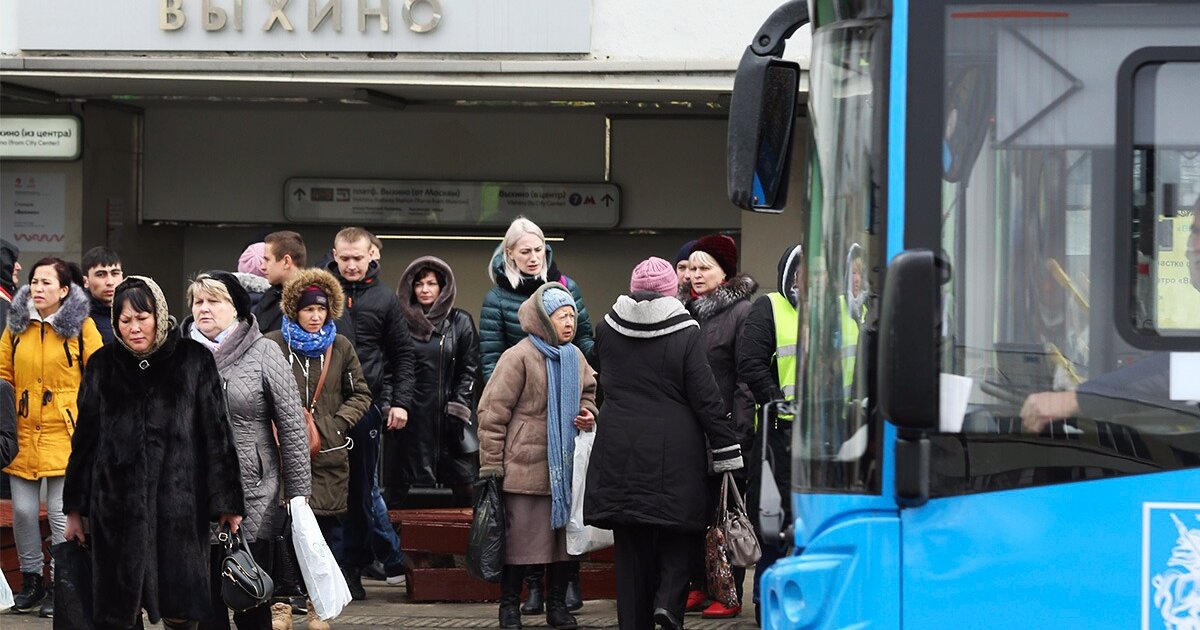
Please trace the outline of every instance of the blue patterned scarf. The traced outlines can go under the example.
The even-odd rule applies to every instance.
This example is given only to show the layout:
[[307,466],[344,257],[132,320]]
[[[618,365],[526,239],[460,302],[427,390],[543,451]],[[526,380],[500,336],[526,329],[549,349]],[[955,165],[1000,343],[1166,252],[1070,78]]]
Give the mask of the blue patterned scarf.
[[314,358],[322,356],[327,348],[334,342],[337,332],[334,322],[329,321],[316,333],[310,333],[297,323],[291,320],[285,315],[282,319],[282,334],[285,341],[291,349],[304,356]]
[[547,448],[552,500],[551,523],[553,530],[565,527],[570,518],[574,448],[574,440],[578,431],[573,422],[580,410],[580,386],[578,348],[569,342],[560,346],[552,346],[536,335],[529,335],[530,340],[545,357],[548,387],[547,396],[547,425],[548,437]]

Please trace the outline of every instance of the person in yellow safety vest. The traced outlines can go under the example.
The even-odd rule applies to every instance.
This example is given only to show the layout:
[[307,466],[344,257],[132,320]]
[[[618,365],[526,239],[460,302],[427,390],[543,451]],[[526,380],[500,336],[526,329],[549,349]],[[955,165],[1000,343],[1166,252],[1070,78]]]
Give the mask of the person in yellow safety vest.
[[841,358],[843,389],[846,400],[850,401],[855,396],[853,391],[855,375],[857,346],[860,328],[866,309],[865,303],[868,291],[864,273],[864,264],[862,248],[858,243],[853,243],[848,251],[846,261],[846,293],[839,297],[840,324],[839,329],[839,353]]
[[[802,368],[799,307],[805,293],[803,250],[799,244],[786,249],[778,264],[778,291],[759,297],[755,302],[745,322],[737,359],[739,379],[747,384],[760,407],[774,400],[796,401],[797,397],[798,374]],[[792,415],[771,416],[765,432],[776,485],[781,497],[785,523],[791,523],[790,496]],[[745,456],[748,472],[747,507],[752,519],[758,518],[764,428],[758,421],[752,449]],[[764,541],[761,545],[762,555],[756,566],[756,577],[761,576],[767,568],[786,553],[788,540]],[[755,577],[753,596],[755,603],[759,601],[760,583]]]

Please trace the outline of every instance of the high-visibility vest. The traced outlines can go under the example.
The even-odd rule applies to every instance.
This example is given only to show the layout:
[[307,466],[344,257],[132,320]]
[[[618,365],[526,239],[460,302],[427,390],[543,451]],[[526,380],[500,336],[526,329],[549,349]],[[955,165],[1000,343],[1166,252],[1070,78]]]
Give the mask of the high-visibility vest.
[[859,322],[850,315],[845,295],[839,297],[840,323],[839,339],[840,343],[840,352],[843,375],[843,389],[847,402],[853,398],[853,388],[855,376],[857,345],[859,334]]
[[[797,310],[785,296],[778,292],[772,292],[767,295],[771,302],[776,342],[775,357],[777,379],[785,400],[794,401],[797,395],[798,343],[799,316]],[[787,421],[793,420],[793,414],[779,414],[777,419]]]

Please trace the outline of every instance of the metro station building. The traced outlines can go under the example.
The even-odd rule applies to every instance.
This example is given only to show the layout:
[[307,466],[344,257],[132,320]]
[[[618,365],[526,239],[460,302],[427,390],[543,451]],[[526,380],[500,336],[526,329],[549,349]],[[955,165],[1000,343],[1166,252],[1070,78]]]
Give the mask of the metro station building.
[[[460,306],[475,314],[490,283],[484,269],[510,217],[521,211],[544,225],[561,269],[578,281],[592,310],[601,314],[626,287],[630,268],[649,254],[670,258],[684,241],[711,231],[729,232],[743,243],[742,264],[768,291],[775,287],[775,261],[786,245],[799,239],[799,212],[773,217],[743,215],[726,198],[725,152],[729,98],[738,59],[777,0],[640,2],[625,0],[169,0],[112,3],[90,0],[10,0],[0,4],[0,171],[4,181],[0,233],[22,247],[22,262],[53,254],[76,260],[89,247],[104,243],[121,253],[128,271],[158,278],[179,314],[186,277],[202,269],[234,267],[241,248],[267,231],[289,228],[304,234],[312,263],[324,254],[338,228],[362,224],[384,237],[384,280],[393,284],[413,257],[434,253],[455,268]],[[806,64],[808,37],[796,36],[789,55]],[[800,205],[803,187],[793,182],[793,205]],[[796,143],[806,143],[806,122],[801,119]]]

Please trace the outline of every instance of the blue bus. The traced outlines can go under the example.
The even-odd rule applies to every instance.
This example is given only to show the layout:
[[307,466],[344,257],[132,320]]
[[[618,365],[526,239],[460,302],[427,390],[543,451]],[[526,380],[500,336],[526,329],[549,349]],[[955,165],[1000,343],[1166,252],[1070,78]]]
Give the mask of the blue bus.
[[[784,3],[767,19],[742,58],[730,105],[728,172],[729,199],[746,210],[801,212],[806,281],[800,332],[803,347],[792,436],[791,553],[762,575],[761,618],[763,628],[1200,628],[1200,276],[1200,4],[1193,2],[958,2],[950,0],[813,0]],[[804,23],[813,29],[807,70],[783,57],[786,41]],[[789,195],[788,179],[807,183]]]

